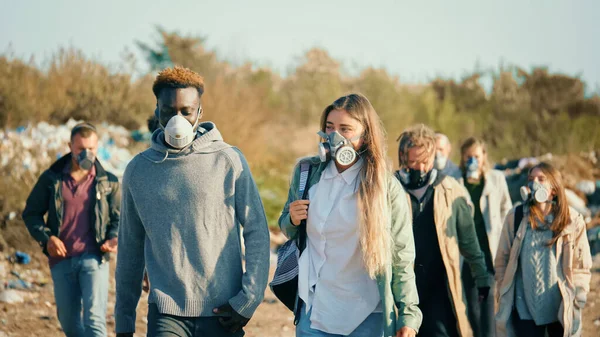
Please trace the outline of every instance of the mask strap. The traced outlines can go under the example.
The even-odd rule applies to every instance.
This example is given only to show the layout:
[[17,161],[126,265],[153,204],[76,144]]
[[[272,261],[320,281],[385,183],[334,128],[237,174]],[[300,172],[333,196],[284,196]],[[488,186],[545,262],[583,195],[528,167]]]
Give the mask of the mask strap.
[[358,140],[364,135],[360,134],[362,135],[358,135],[352,138],[348,139],[351,142],[353,142]]
[[150,161],[156,164],[160,164],[164,162],[167,159],[168,155],[168,151],[165,151],[165,155],[163,159],[159,161],[155,161],[151,159],[148,158]]
[[197,114],[197,118],[193,126],[191,127],[194,129],[196,129],[199,124],[199,123],[200,118],[202,109],[201,105],[198,109]]
[[[196,128],[197,127],[199,123],[200,117],[203,111],[201,105],[198,109],[197,119],[192,127],[192,128]],[[163,131],[165,130],[165,126],[163,126],[157,113],[155,113],[157,116],[159,126]]]

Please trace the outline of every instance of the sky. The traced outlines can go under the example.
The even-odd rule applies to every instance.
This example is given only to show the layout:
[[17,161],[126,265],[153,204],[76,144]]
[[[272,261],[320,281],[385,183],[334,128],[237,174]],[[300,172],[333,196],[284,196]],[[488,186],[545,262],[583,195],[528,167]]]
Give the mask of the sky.
[[32,55],[37,62],[47,59],[61,47],[78,47],[88,56],[109,64],[118,64],[125,48],[138,53],[134,41],[151,42],[158,38],[156,26],[187,35],[206,37],[207,48],[217,51],[218,57],[239,64],[247,60],[261,66],[269,66],[284,75],[294,68],[303,54],[312,47],[324,48],[350,72],[369,66],[384,68],[405,83],[423,83],[437,76],[458,78],[477,69],[498,69],[500,65],[516,65],[528,70],[535,66],[547,66],[550,71],[580,76],[587,84],[588,91],[600,92],[600,1],[596,0],[519,0],[394,1],[314,0],[292,1],[274,0],[233,1],[229,0],[195,1],[188,0],[154,1],[127,0],[81,1],[64,0],[46,1],[18,1],[0,0],[0,53],[9,53],[28,60]]

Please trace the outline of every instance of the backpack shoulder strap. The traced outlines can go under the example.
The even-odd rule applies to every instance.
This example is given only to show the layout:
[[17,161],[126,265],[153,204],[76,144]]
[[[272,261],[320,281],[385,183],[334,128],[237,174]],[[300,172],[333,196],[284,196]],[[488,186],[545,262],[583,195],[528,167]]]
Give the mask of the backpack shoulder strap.
[[298,195],[303,199],[305,199],[307,195],[307,191],[306,188],[308,180],[310,174],[311,164],[308,162],[304,162],[300,164],[300,176],[299,187],[299,191]]
[[522,203],[521,205],[519,205],[515,208],[514,221],[514,232],[515,238],[521,222],[524,216],[524,207]]
[[[301,196],[301,199],[306,199],[308,194],[307,183],[309,179],[311,168],[311,164],[308,162],[303,162],[300,166],[300,175],[299,188],[298,195]],[[307,235],[306,230],[306,220],[302,220],[300,225],[298,229],[297,246],[301,255],[303,251],[306,246]]]

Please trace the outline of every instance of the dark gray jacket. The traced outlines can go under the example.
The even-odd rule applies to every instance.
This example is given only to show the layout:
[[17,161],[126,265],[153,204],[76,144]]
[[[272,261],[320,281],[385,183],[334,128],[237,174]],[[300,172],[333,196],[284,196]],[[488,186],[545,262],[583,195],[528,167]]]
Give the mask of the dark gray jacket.
[[[62,224],[63,207],[62,188],[62,173],[65,166],[71,162],[71,154],[69,153],[56,161],[51,167],[42,173],[28,198],[22,216],[26,226],[32,236],[40,245],[47,256],[46,244],[50,236],[59,236],[60,228]],[[105,241],[118,236],[118,229],[121,197],[120,192],[120,185],[117,177],[109,172],[105,171],[97,159],[95,163],[96,173],[93,195],[97,195],[94,199],[94,211],[91,215],[96,244],[100,247]],[[46,213],[48,213],[47,221],[43,219]],[[104,254],[104,258],[108,259],[108,254]]]

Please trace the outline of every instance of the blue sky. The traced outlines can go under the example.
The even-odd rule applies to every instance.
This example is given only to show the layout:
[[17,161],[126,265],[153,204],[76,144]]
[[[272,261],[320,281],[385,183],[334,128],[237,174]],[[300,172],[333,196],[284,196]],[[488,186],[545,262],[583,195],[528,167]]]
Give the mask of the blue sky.
[[207,37],[207,47],[217,50],[219,57],[238,63],[249,60],[261,65],[270,66],[283,74],[293,67],[304,52],[314,46],[325,48],[349,70],[368,66],[383,67],[405,82],[423,82],[438,75],[457,77],[475,69],[477,63],[482,68],[498,68],[501,62],[518,65],[526,69],[542,65],[553,71],[582,76],[588,85],[588,90],[600,91],[600,0],[477,1],[349,1],[282,1],[270,0],[236,1],[222,0],[202,1],[176,0],[159,2],[134,0],[76,1],[68,0],[46,1],[16,1],[0,0],[0,51],[11,50],[17,57],[28,58],[32,55],[39,61],[49,57],[60,47],[78,47],[87,55],[107,63],[116,64],[126,46],[135,52],[134,40],[150,42],[157,37],[155,25],[182,33]]

